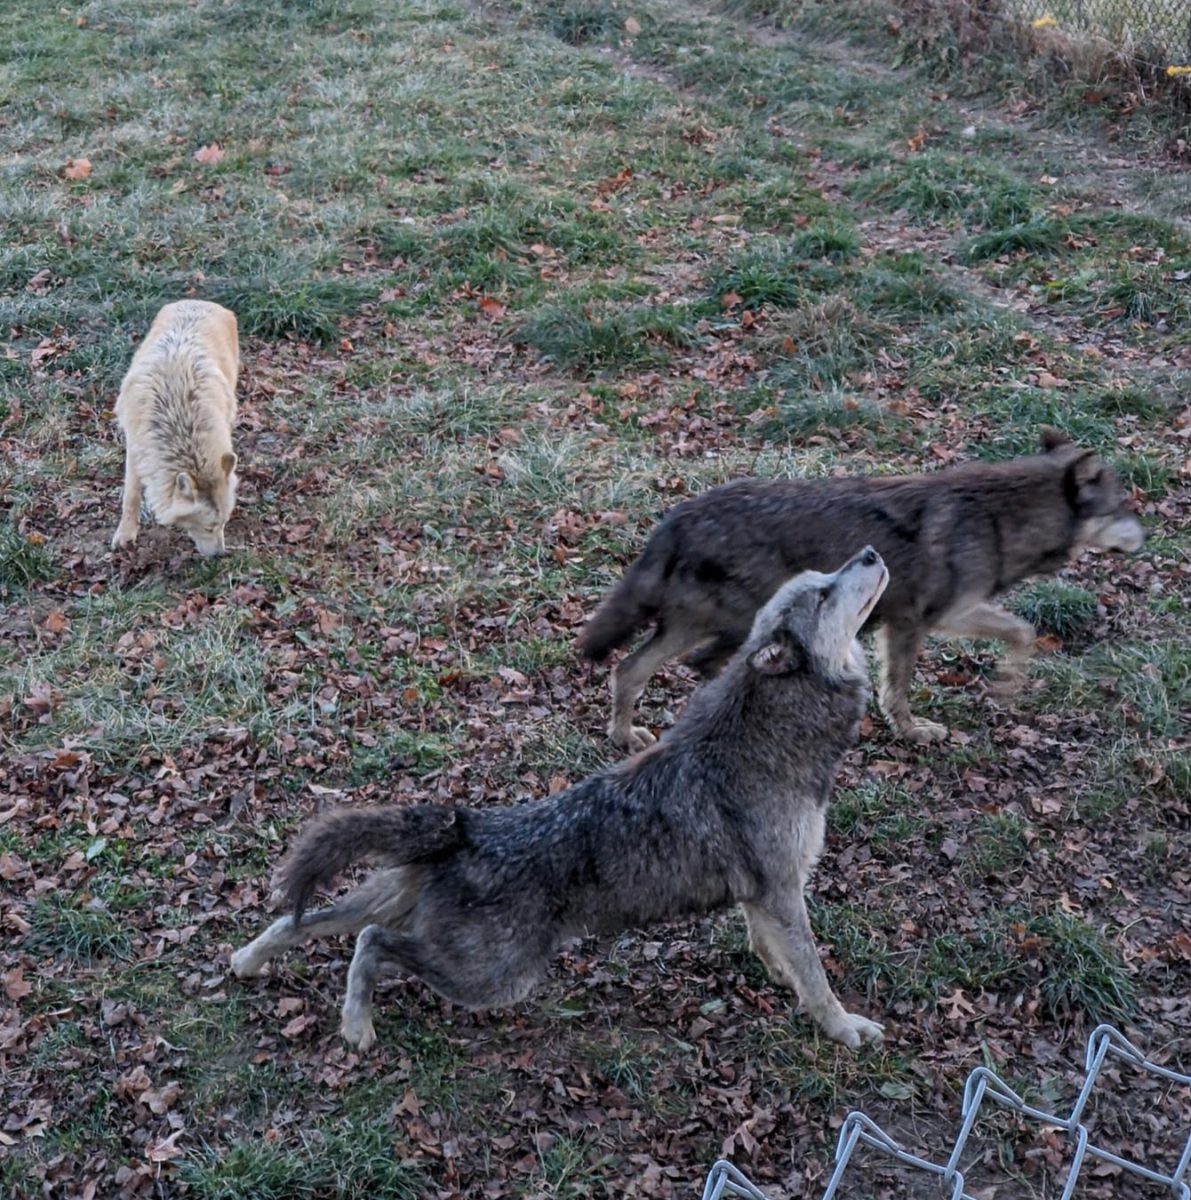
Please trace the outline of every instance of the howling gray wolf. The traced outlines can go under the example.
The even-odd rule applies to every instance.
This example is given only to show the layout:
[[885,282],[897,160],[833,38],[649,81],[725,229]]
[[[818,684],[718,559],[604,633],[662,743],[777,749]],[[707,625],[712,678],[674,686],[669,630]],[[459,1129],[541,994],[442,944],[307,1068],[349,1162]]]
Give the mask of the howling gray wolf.
[[[337,810],[315,820],[303,831],[279,873],[279,884],[294,909],[233,955],[230,967],[240,978],[257,976],[271,957],[314,936],[358,932],[342,1015],[342,1036],[363,1050],[373,1044],[372,991],[381,968],[400,968],[469,1009],[519,1002],[539,983],[554,952],[572,936],[617,932],[739,903],[744,909],[752,946],[777,982],[793,989],[827,1035],[853,1048],[882,1036],[882,1026],[844,1010],[827,981],[813,939],[802,892],[822,847],[826,807],[839,761],[856,740],[870,685],[857,635],[889,578],[879,555],[867,547],[833,574],[803,573],[780,588],[758,614],[749,637],[719,677],[694,694],[682,718],[661,743],[550,798],[504,808],[385,807]],[[352,862],[370,855],[388,864],[332,907],[306,912],[313,890]]]
[[235,503],[237,458],[232,450],[231,431],[236,412],[235,390],[239,363],[236,317],[229,310],[210,302],[187,300],[166,305],[157,314],[123,381],[115,411],[127,443],[121,520],[112,540],[113,549],[136,543],[142,490],[158,523],[179,527],[189,534],[201,555],[225,552],[224,529]]
[[1086,547],[1132,552],[1141,548],[1145,536],[1116,477],[1091,451],[1078,448],[1058,431],[1043,430],[1043,452],[996,464],[973,463],[916,476],[839,478],[816,481],[738,481],[714,488],[671,509],[579,636],[581,654],[599,662],[652,622],[652,635],[613,672],[610,738],[624,749],[637,752],[653,742],[653,734],[632,724],[633,711],[651,675],[667,661],[688,653],[690,664],[707,677],[714,674],[747,637],[755,612],[793,572],[828,567],[848,545],[871,543],[887,562],[892,580],[872,616],[881,668],[879,703],[896,734],[919,744],[943,739],[947,728],[912,716],[907,695],[914,665],[926,634],[1003,640],[1008,647],[997,685],[1006,691],[1022,681],[1036,634],[1029,624],[989,601],[1024,578],[1056,571]]

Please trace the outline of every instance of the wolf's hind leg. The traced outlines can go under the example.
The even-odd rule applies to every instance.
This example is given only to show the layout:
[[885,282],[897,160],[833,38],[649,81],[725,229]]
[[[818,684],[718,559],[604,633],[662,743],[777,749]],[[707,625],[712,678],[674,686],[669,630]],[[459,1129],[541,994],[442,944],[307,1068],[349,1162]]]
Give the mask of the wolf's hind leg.
[[382,970],[395,968],[420,977],[441,992],[449,996],[453,994],[452,980],[439,974],[426,959],[420,938],[395,931],[378,924],[369,924],[359,934],[348,974],[346,993],[341,1016],[341,1033],[345,1040],[362,1051],[368,1050],[376,1041],[372,1017],[372,995]]
[[855,1049],[866,1041],[879,1041],[883,1036],[883,1026],[845,1010],[831,988],[822,966],[811,928],[800,886],[796,886],[790,894],[759,904],[743,904],[752,946],[765,963],[775,981],[795,991],[810,1015],[829,1037]]
[[646,748],[656,740],[646,728],[631,724],[635,707],[651,676],[667,661],[678,656],[695,641],[687,630],[680,627],[671,629],[659,625],[646,641],[618,664],[611,677],[612,714],[608,727],[608,733],[612,741],[623,749],[634,753]]
[[968,609],[944,616],[937,630],[947,636],[1000,640],[1006,644],[1006,652],[998,667],[994,680],[994,691],[1008,692],[1021,685],[1033,652],[1035,629],[1031,624],[1002,608],[990,603],[980,603]]
[[946,727],[938,723],[916,718],[911,713],[908,696],[914,668],[922,643],[922,636],[917,627],[883,626],[877,630],[876,640],[880,666],[879,705],[897,735],[913,743],[922,744],[943,740],[947,735]]
[[134,468],[132,454],[126,450],[125,474],[122,499],[122,512],[120,521],[111,543],[113,549],[133,544],[137,541],[142,492],[140,480]]
[[367,921],[367,914],[358,906],[350,903],[350,896],[347,901],[328,908],[304,913],[299,924],[295,924],[292,914],[275,921],[258,937],[234,953],[231,958],[231,967],[234,974],[241,979],[258,976],[269,960],[288,949],[316,937],[355,932]]
[[366,927],[359,933],[348,975],[346,993],[341,1015],[341,1035],[347,1042],[363,1052],[371,1048],[376,1039],[372,1016],[372,997],[376,982],[385,961],[386,942],[392,937],[382,926],[373,924]]

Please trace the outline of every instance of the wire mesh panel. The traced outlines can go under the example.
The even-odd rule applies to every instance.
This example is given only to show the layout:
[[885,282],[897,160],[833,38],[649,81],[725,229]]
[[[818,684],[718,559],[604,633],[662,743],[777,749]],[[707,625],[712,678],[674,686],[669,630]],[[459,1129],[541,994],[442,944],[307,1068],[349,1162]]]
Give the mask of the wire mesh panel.
[[1152,61],[1164,60],[1170,64],[1191,64],[1191,0],[1005,0],[1006,10],[1039,27],[1053,26],[1058,32],[1097,36],[1119,49],[1144,48]]
[[701,1200],[719,1200],[723,1197],[738,1198],[742,1197],[746,1200],[768,1200],[736,1167],[722,1160],[716,1162],[709,1173]]
[[[821,1200],[846,1200],[849,1170],[858,1151],[872,1151],[925,1175],[937,1177],[941,1195],[952,1200],[971,1200],[960,1165],[969,1141],[989,1104],[1064,1133],[1072,1149],[1071,1165],[1060,1200],[1071,1200],[1088,1161],[1106,1163],[1137,1178],[1168,1187],[1174,1200],[1191,1200],[1191,1128],[1187,1132],[1179,1157],[1174,1164],[1151,1163],[1125,1157],[1095,1143],[1084,1118],[1105,1065],[1113,1061],[1127,1063],[1151,1077],[1191,1088],[1191,1076],[1151,1062],[1115,1028],[1101,1024],[1090,1034],[1085,1053],[1085,1079],[1068,1115],[1053,1114],[1029,1104],[993,1072],[981,1066],[969,1075],[964,1088],[960,1126],[947,1162],[937,1163],[912,1153],[887,1134],[863,1112],[853,1110],[844,1121],[836,1148],[834,1169]],[[717,1161],[708,1177],[702,1200],[718,1200],[722,1196],[764,1200],[764,1195],[730,1164]]]

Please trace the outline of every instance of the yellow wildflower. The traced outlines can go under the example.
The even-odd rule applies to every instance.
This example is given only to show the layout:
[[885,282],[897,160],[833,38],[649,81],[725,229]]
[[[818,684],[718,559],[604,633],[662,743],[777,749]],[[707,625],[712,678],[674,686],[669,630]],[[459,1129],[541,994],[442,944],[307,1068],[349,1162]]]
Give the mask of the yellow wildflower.
[[1191,65],[1171,65],[1166,68],[1166,74],[1171,77],[1191,76]]
[[1056,27],[1058,23],[1055,17],[1051,15],[1046,15],[1037,19],[1032,22],[1032,28],[1036,29],[1040,29],[1052,27]]

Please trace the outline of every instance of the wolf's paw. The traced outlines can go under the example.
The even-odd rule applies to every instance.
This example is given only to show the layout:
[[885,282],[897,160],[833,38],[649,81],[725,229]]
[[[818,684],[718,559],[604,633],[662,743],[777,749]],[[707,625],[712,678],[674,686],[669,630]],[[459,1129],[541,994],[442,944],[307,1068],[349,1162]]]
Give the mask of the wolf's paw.
[[266,960],[262,958],[258,959],[251,943],[232,953],[230,961],[231,970],[236,977],[240,979],[257,978],[262,972]]
[[342,1015],[341,1026],[341,1036],[351,1045],[361,1052],[366,1052],[376,1043],[376,1035],[370,1011],[349,1010],[345,1008]]
[[111,548],[116,551],[126,546],[135,545],[139,529],[121,524],[115,532],[111,540]]
[[648,729],[640,726],[630,726],[627,731],[619,728],[609,727],[609,735],[614,743],[631,754],[635,754],[653,745],[657,739]]
[[828,1036],[854,1050],[859,1048],[862,1044],[870,1042],[876,1043],[883,1040],[884,1030],[882,1025],[857,1014],[842,1012],[839,1018],[824,1027]]
[[941,724],[921,719],[915,719],[898,731],[900,735],[906,741],[916,745],[926,745],[945,740],[948,735],[948,728]]

